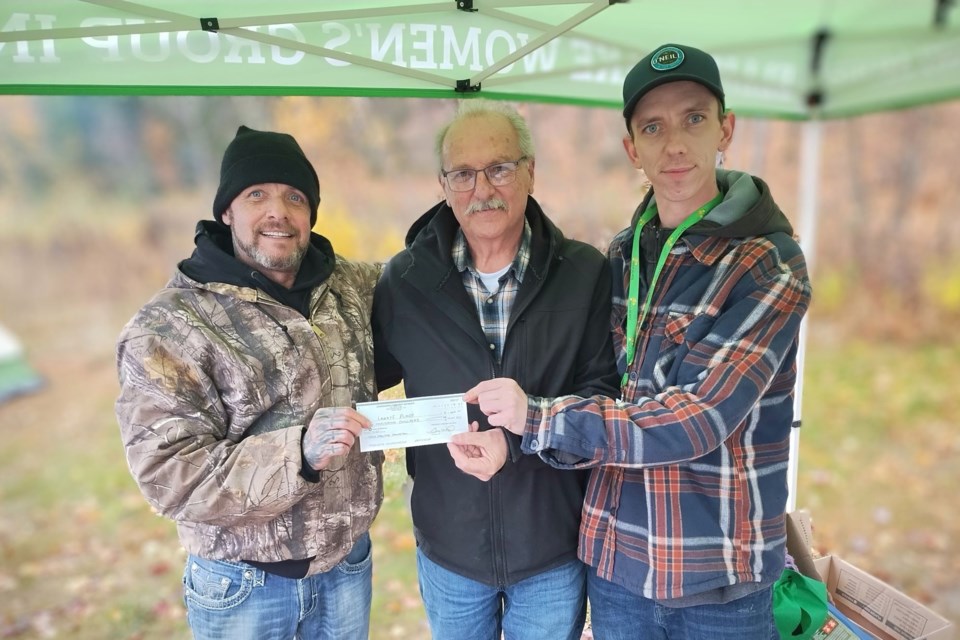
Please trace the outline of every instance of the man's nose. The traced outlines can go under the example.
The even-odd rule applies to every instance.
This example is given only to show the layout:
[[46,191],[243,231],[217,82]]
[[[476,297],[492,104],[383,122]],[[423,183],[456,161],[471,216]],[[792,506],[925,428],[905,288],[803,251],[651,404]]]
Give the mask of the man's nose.
[[488,195],[492,194],[495,190],[495,187],[490,182],[485,172],[483,171],[477,171],[474,190],[475,194],[484,199]]
[[267,215],[275,218],[286,219],[290,217],[290,212],[291,202],[282,196],[276,195],[270,197],[267,202]]
[[665,149],[672,154],[681,154],[686,152],[686,141],[682,131],[674,129],[670,129],[666,132],[665,141]]

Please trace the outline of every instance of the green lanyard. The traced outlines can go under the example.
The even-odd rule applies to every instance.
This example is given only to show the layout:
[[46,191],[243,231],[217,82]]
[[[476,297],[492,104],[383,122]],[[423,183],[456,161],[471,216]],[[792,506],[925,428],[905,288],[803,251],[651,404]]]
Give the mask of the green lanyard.
[[630,367],[635,357],[637,337],[637,326],[642,324],[650,309],[655,286],[663,267],[672,248],[683,232],[706,216],[723,198],[723,193],[718,193],[715,197],[685,218],[669,236],[660,254],[642,310],[638,309],[640,270],[639,250],[641,241],[641,233],[644,226],[658,214],[656,202],[651,203],[638,220],[634,234],[630,267],[630,280],[627,304],[626,350],[626,369],[623,375],[621,386],[626,385]]

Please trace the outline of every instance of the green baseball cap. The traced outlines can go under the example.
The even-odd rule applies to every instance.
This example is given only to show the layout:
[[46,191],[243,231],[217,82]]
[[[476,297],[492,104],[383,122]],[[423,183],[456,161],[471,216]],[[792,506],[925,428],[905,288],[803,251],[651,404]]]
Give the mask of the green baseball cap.
[[676,81],[692,81],[703,85],[716,95],[720,102],[721,109],[725,108],[725,100],[718,67],[713,57],[702,50],[687,46],[675,44],[666,44],[659,47],[638,62],[626,76],[623,86],[624,109],[622,114],[629,121],[637,102],[649,91],[660,85]]

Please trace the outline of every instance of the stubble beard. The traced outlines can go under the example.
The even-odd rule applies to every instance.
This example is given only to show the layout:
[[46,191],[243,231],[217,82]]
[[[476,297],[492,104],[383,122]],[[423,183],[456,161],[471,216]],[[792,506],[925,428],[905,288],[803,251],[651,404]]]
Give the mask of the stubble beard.
[[307,245],[298,245],[296,250],[285,255],[271,254],[262,250],[257,242],[247,244],[234,234],[235,255],[238,249],[247,255],[257,264],[267,270],[276,271],[288,271],[298,269],[301,262],[307,252]]

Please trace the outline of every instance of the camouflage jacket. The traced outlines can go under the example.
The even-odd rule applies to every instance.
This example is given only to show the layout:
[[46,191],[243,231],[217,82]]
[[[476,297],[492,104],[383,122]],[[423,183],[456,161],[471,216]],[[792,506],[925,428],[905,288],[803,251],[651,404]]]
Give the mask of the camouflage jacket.
[[349,262],[338,257],[333,274],[310,294],[310,319],[256,289],[218,283],[201,284],[180,272],[125,325],[118,342],[117,357],[121,391],[115,407],[129,467],[143,494],[158,512],[176,521],[180,539],[187,552],[210,559],[269,562],[314,557],[308,575],[328,570],[345,557],[358,537],[368,530],[382,502],[382,453],[360,453],[358,445],[320,474],[319,483],[302,478],[301,433],[318,407],[343,406],[376,398],[370,324],[372,292],[380,271],[378,266]]

